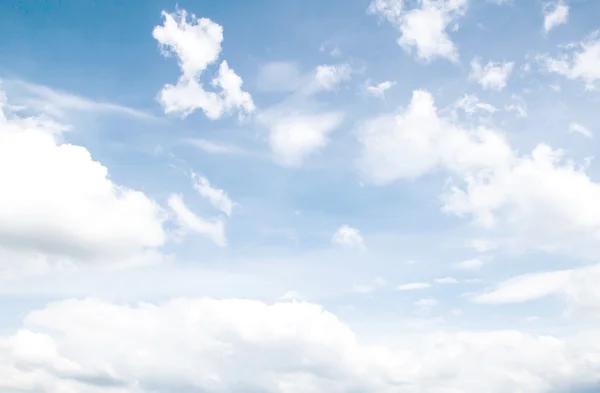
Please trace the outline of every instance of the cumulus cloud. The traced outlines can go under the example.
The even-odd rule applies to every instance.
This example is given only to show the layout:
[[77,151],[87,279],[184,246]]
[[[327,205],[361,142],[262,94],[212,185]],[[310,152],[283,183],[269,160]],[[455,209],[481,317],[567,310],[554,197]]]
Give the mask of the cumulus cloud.
[[586,164],[579,165],[564,158],[564,152],[541,143],[528,154],[521,153],[512,148],[501,132],[481,127],[463,126],[439,115],[431,95],[424,91],[415,91],[409,106],[395,116],[384,116],[370,120],[363,125],[359,134],[363,149],[358,165],[363,176],[375,184],[387,184],[400,179],[413,179],[435,171],[451,175],[451,181],[441,195],[442,208],[445,213],[471,218],[474,224],[499,236],[500,245],[515,249],[531,248],[548,252],[565,252],[588,257],[597,256],[600,251],[596,240],[600,234],[600,212],[595,201],[600,197],[600,186],[585,173]]
[[[90,152],[83,147],[64,142],[62,134],[65,126],[43,117],[23,117],[10,111],[6,104],[6,97],[0,94],[0,181],[2,188],[0,195],[0,248],[6,248],[5,253],[22,252],[30,257],[35,265],[54,264],[75,264],[88,262],[119,263],[137,256],[148,250],[155,250],[163,245],[166,237],[163,226],[166,216],[161,208],[145,194],[114,183],[109,179],[107,168],[92,158]],[[18,258],[2,258],[2,263],[17,267],[25,262]]]
[[587,90],[592,90],[597,88],[597,83],[600,78],[600,31],[596,31],[580,42],[568,45],[566,47],[565,53],[558,57],[553,57],[546,55],[538,57],[548,71],[562,75],[570,79],[584,81]]
[[339,127],[345,117],[345,113],[337,110],[327,110],[325,106],[315,101],[315,95],[333,90],[351,77],[351,67],[345,63],[335,65],[319,65],[308,75],[304,77],[301,87],[281,102],[261,112],[258,118],[259,123],[269,131],[268,142],[276,162],[283,166],[294,167],[301,166],[307,158],[324,148],[329,143],[329,134]]
[[449,26],[455,24],[456,20],[466,13],[467,5],[467,0],[425,0],[419,1],[417,6],[411,9],[406,9],[404,2],[400,0],[373,0],[369,6],[367,12],[378,15],[390,22],[400,33],[398,44],[406,51],[410,53],[414,49],[416,57],[421,60],[430,61],[436,58],[444,58],[454,62],[458,60],[459,56],[457,48],[448,35]]
[[503,90],[507,86],[507,81],[514,67],[514,62],[489,62],[484,65],[481,64],[481,60],[476,58],[471,61],[471,68],[470,79],[479,84],[482,88],[499,91]]
[[181,74],[175,85],[169,84],[165,85],[159,94],[158,99],[166,113],[178,113],[184,118],[198,109],[202,109],[207,117],[214,120],[234,110],[238,110],[242,115],[251,113],[256,109],[250,94],[242,90],[242,79],[231,69],[226,61],[222,61],[218,69],[217,75],[213,78],[211,84],[218,92],[206,91],[200,80],[200,76],[209,66],[217,61],[221,52],[221,44],[223,40],[223,30],[221,26],[207,18],[196,18],[195,14],[190,15],[182,8],[173,13],[161,12],[164,19],[163,24],[154,28],[152,35],[158,41],[163,55],[167,57],[173,55],[177,56]]
[[332,238],[332,243],[337,245],[351,248],[355,248],[361,250],[366,250],[366,246],[363,238],[360,233],[358,229],[351,227],[347,225],[343,225],[337,229]]
[[565,4],[562,0],[558,0],[556,1],[547,3],[544,8],[543,12],[544,20],[544,29],[546,33],[558,26],[566,23],[568,18],[569,12],[569,6]]
[[[597,331],[582,332],[576,336],[557,337],[508,331],[422,333],[399,338],[395,344],[387,346],[362,344],[349,326],[318,305],[298,301],[273,304],[237,299],[218,300],[206,299],[179,299],[157,304],[120,305],[91,299],[56,302],[26,315],[22,326],[13,334],[0,338],[0,391],[71,392],[94,393],[110,389],[120,393],[161,393],[198,390],[212,392],[252,390],[270,392],[324,392],[345,393],[359,391],[381,392],[446,391],[503,393],[508,390],[526,393],[543,393],[595,382],[600,368],[600,348],[592,338],[597,336]],[[431,308],[436,304],[435,299],[420,299],[420,308]]]

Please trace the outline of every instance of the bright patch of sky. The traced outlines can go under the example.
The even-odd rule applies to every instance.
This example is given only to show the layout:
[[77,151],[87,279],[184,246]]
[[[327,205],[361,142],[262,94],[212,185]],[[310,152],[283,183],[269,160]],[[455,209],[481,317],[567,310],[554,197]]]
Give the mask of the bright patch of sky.
[[600,390],[600,167],[597,163],[600,92],[600,2],[590,0],[522,1],[500,0],[340,0],[204,2],[155,0],[122,2],[48,1],[25,0],[0,2],[0,308],[0,392],[163,393],[181,392],[388,393],[590,393]]

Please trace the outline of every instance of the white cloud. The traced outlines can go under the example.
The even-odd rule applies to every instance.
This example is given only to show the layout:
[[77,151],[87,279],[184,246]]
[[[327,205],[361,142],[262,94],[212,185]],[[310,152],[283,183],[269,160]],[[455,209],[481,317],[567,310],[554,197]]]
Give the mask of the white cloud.
[[484,102],[481,102],[477,96],[473,94],[466,94],[458,100],[454,104],[457,109],[462,109],[466,113],[471,115],[479,111],[484,111],[489,113],[493,113],[498,110],[492,105]]
[[589,129],[579,123],[573,122],[569,125],[569,132],[576,133],[578,133],[588,138],[593,138],[593,134],[592,133]]
[[478,168],[494,167],[511,159],[512,151],[502,135],[482,127],[472,131],[467,131],[439,117],[431,93],[417,89],[414,93],[409,107],[396,116],[383,116],[366,122],[361,128],[359,138],[363,146],[363,153],[358,162],[359,168],[366,178],[377,184],[386,184],[399,179],[415,178],[438,169],[447,168],[453,171],[463,172]]
[[224,190],[212,187],[206,177],[200,176],[193,174],[194,186],[195,190],[202,196],[208,200],[213,206],[229,217],[231,215],[234,203],[233,202]]
[[442,277],[444,278],[439,278],[435,280],[436,283],[443,284],[456,284],[460,282],[455,278],[451,277]]
[[451,175],[451,179],[441,196],[444,212],[460,216],[471,217],[476,226],[489,230],[497,244],[514,250],[533,249],[549,252],[563,252],[588,257],[596,257],[600,252],[597,239],[600,234],[600,212],[595,201],[600,198],[600,186],[585,173],[586,165],[578,165],[564,158],[564,152],[539,143],[529,154],[522,154],[511,147],[500,132],[480,127],[466,128],[438,115],[431,95],[424,91],[416,91],[409,106],[395,117],[385,116],[369,121],[363,126],[360,135],[363,151],[358,167],[366,178],[376,184],[386,184],[399,179],[411,179],[436,171],[443,171]]
[[[64,142],[60,133],[65,127],[45,118],[21,117],[6,110],[6,97],[0,97],[0,220],[0,248],[6,248],[5,253],[20,251],[36,260],[35,264],[76,264],[96,261],[103,264],[120,263],[162,246],[166,237],[162,226],[166,216],[160,207],[143,193],[115,184],[109,179],[107,168],[92,159],[90,152],[83,147]],[[4,259],[2,263],[17,268],[24,263],[21,259]]]
[[543,12],[544,18],[544,29],[546,33],[558,26],[566,23],[568,18],[569,12],[569,7],[564,2],[560,0],[555,0],[557,1],[547,3],[544,8]]
[[467,0],[423,0],[418,3],[418,7],[409,10],[405,9],[403,1],[397,0],[373,0],[368,8],[368,13],[380,15],[385,18],[400,31],[400,37],[397,42],[406,52],[411,52],[413,48],[416,49],[416,58],[427,61],[437,58],[445,58],[451,61],[458,61],[459,56],[457,48],[448,35],[447,29],[452,26],[456,26],[456,20],[466,13]]
[[505,105],[505,111],[510,112],[516,112],[517,116],[523,118],[528,116],[527,107],[525,100],[521,97],[513,94],[511,98],[512,103]]
[[493,289],[473,297],[472,300],[477,303],[494,304],[522,303],[554,295],[562,296],[567,302],[571,311],[590,314],[596,316],[600,315],[600,288],[597,284],[600,277],[600,265],[593,265],[574,269],[525,274],[500,283]]
[[175,217],[181,229],[185,232],[193,232],[206,237],[212,241],[217,245],[224,248],[227,244],[225,233],[225,223],[219,219],[208,220],[201,217],[192,212],[185,204],[182,196],[174,194],[168,198],[168,204],[175,215]]
[[388,81],[384,81],[376,85],[373,85],[367,84],[366,89],[367,93],[375,97],[383,98],[385,96],[385,92],[391,88],[395,85],[395,82]]
[[475,271],[479,270],[484,266],[485,262],[480,258],[473,258],[456,263],[453,265],[455,269],[459,270],[468,271]]
[[396,289],[399,291],[406,291],[424,289],[430,288],[432,286],[428,283],[420,282],[413,282],[415,283],[410,283],[399,285]]
[[269,144],[277,162],[285,166],[300,166],[308,157],[326,146],[328,142],[328,135],[342,123],[344,117],[342,112],[309,113],[291,113],[286,110],[281,111],[276,108],[262,113],[261,120],[269,129]]
[[332,110],[325,110],[325,105],[314,102],[314,94],[334,90],[337,86],[350,78],[351,70],[349,66],[345,64],[318,66],[308,75],[302,78],[302,83],[298,90],[279,103],[261,112],[258,118],[258,122],[269,130],[268,142],[276,162],[283,166],[294,167],[301,166],[307,158],[325,147],[328,143],[328,135],[341,124],[345,116],[344,112]]
[[600,78],[600,31],[596,31],[579,43],[568,45],[569,51],[558,58],[554,58],[547,56],[540,56],[539,58],[545,66],[549,72],[553,72],[564,76],[570,79],[581,79],[585,84],[587,89],[591,90],[597,88],[597,82]]
[[[204,299],[179,299],[157,304],[120,305],[91,299],[56,302],[26,315],[22,327],[13,334],[0,337],[0,391],[20,391],[97,393],[108,389],[120,393],[161,393],[198,390],[209,392],[252,390],[270,392],[322,392],[345,393],[359,391],[386,393],[415,389],[428,392],[501,393],[508,391],[539,393],[586,385],[595,381],[600,369],[598,359],[600,348],[592,338],[598,336],[596,331],[582,332],[578,335],[561,337],[528,334],[517,331],[497,331],[413,334],[399,337],[395,345],[362,345],[351,328],[318,305],[297,301],[270,305],[256,301],[235,299],[221,300]],[[430,308],[437,304],[436,299],[420,299],[418,307]]]
[[332,238],[332,243],[338,245],[351,248],[355,248],[361,250],[366,250],[366,246],[363,238],[360,233],[358,229],[351,227],[347,225],[343,225],[337,229]]
[[348,81],[351,77],[351,67],[347,64],[339,64],[335,65],[320,65],[315,68],[313,77],[309,89],[311,92],[328,91],[335,89],[340,84],[345,81]]
[[212,80],[213,87],[219,89],[219,93],[207,91],[199,80],[202,73],[219,58],[223,36],[223,30],[221,26],[206,18],[197,18],[192,14],[188,23],[188,13],[181,9],[173,13],[161,12],[164,19],[163,25],[156,26],[153,31],[153,36],[159,43],[164,56],[177,55],[181,74],[176,85],[167,84],[160,92],[158,98],[166,113],[177,113],[184,117],[201,108],[207,117],[214,120],[235,109],[246,114],[252,113],[256,109],[249,93],[242,90],[242,79],[231,69],[226,61],[221,62],[217,74]]
[[480,60],[476,58],[471,61],[471,72],[469,76],[470,79],[478,83],[482,88],[500,91],[506,87],[507,81],[511,74],[514,67],[514,62],[489,62],[485,65],[482,65]]

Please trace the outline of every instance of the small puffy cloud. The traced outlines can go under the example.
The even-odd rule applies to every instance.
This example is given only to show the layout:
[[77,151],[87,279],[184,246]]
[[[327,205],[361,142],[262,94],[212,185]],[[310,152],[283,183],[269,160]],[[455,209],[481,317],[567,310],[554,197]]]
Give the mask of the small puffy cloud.
[[580,42],[566,46],[567,52],[558,57],[554,58],[546,55],[538,57],[548,71],[562,75],[570,79],[583,81],[587,89],[592,90],[597,88],[597,83],[600,78],[600,31],[596,31]]
[[234,203],[233,202],[224,190],[212,187],[206,177],[200,176],[193,174],[194,184],[194,188],[201,196],[205,198],[216,208],[229,217],[231,215]]
[[391,23],[401,33],[397,43],[409,53],[414,49],[418,60],[430,61],[436,58],[444,58],[454,62],[459,58],[458,51],[448,34],[448,29],[457,26],[456,21],[467,12],[467,0],[456,0],[448,1],[426,0],[418,2],[416,7],[407,10],[402,0],[373,0],[369,6],[367,12],[381,16]]
[[409,283],[400,285],[395,288],[399,291],[407,291],[425,289],[429,288],[432,286],[428,283],[422,282],[415,282],[413,283]]
[[565,4],[562,0],[558,0],[556,1],[547,3],[544,8],[543,12],[544,20],[544,30],[547,34],[551,30],[558,26],[566,23],[568,18],[569,12],[569,6]]
[[387,81],[385,81],[375,85],[366,84],[366,90],[368,94],[375,97],[384,98],[385,94],[385,92],[391,88],[395,85],[395,82]]
[[478,258],[472,258],[474,259],[470,259],[459,262],[454,264],[453,267],[458,270],[469,271],[475,271],[479,270],[483,267],[485,263],[482,259]]
[[86,263],[119,264],[137,257],[147,251],[159,249],[165,242],[166,238],[163,223],[167,217],[162,209],[144,193],[116,184],[110,180],[107,168],[93,159],[89,151],[83,147],[64,142],[61,133],[66,127],[43,117],[22,117],[8,109],[6,97],[0,92],[0,218],[0,253],[13,254],[13,258],[1,258],[0,268],[19,268],[28,264],[21,258],[15,258],[16,253],[21,253],[37,265],[66,265]]
[[589,129],[579,123],[573,122],[569,125],[569,132],[573,133],[577,133],[582,135],[588,138],[593,138],[593,134],[592,133]]
[[347,64],[339,64],[337,65],[320,65],[315,68],[312,82],[309,88],[311,92],[328,91],[332,90],[345,81],[349,80],[351,76],[351,67]]
[[366,246],[363,238],[360,233],[358,229],[351,227],[347,225],[343,225],[337,229],[332,238],[332,243],[340,246],[359,249],[360,250],[366,250]]
[[159,94],[158,99],[166,113],[176,113],[184,117],[201,108],[209,119],[217,119],[225,114],[235,110],[248,114],[256,110],[250,94],[242,90],[242,79],[231,69],[226,61],[222,61],[218,69],[217,75],[213,78],[211,84],[218,92],[206,91],[200,80],[200,76],[209,66],[217,61],[221,52],[221,44],[223,40],[223,30],[221,26],[207,18],[196,18],[195,14],[190,15],[184,10],[180,9],[173,13],[161,12],[164,19],[163,24],[155,27],[152,34],[159,44],[163,55],[167,57],[173,55],[177,56],[181,74],[175,85],[169,84],[165,85]]
[[469,78],[479,84],[483,89],[487,89],[499,91],[503,90],[507,86],[507,81],[511,74],[514,67],[514,62],[489,62],[483,66],[478,58],[471,60],[471,71]]
[[190,210],[185,204],[182,196],[173,193],[168,200],[168,205],[174,214],[176,220],[180,228],[184,233],[191,232],[207,237],[217,245],[224,248],[227,244],[225,233],[225,223],[219,219],[208,220],[197,215]]
[[296,167],[301,165],[308,157],[326,146],[328,142],[328,135],[340,125],[344,118],[344,114],[340,112],[310,113],[291,113],[275,109],[265,112],[261,116],[261,121],[269,128],[269,144],[277,162],[283,166]]

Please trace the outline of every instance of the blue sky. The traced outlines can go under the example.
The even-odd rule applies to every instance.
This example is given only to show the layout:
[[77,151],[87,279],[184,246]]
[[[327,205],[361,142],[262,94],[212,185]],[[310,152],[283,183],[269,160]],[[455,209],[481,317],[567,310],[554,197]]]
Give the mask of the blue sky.
[[0,301],[0,391],[135,393],[189,391],[348,392],[357,390],[432,393],[520,391],[524,393],[585,392],[600,381],[600,348],[589,340],[598,334],[600,257],[600,175],[596,159],[600,78],[600,3],[589,0],[523,1],[516,0],[230,1],[47,1],[0,3],[0,90],[2,94],[0,123],[0,235]]

